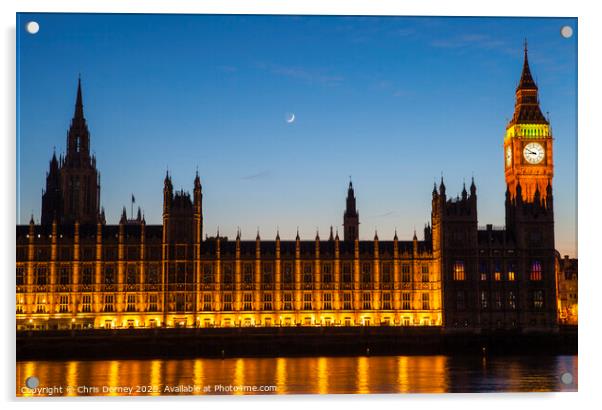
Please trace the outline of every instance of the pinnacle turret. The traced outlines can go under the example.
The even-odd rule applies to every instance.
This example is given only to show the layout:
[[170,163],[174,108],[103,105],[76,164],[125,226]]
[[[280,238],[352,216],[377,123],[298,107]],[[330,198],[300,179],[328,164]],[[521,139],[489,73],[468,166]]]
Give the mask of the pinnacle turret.
[[84,119],[83,108],[82,88],[81,87],[81,77],[78,77],[78,85],[76,99],[75,110],[74,115],[74,119],[82,120]]
[[90,136],[86,121],[84,116],[81,78],[79,78],[78,83],[74,113],[67,136],[67,151],[65,161],[69,166],[80,166],[86,164],[90,159],[89,144]]
[[350,180],[346,201],[346,208],[344,214],[344,241],[351,241],[355,240],[359,238],[359,214],[356,207],[356,200],[353,186]]
[[441,179],[439,187],[439,191],[440,195],[444,196],[446,191],[446,188],[443,180],[443,176],[441,176]]
[[525,39],[524,48],[524,58],[522,71],[520,80],[516,90],[522,89],[524,90],[526,89],[535,90],[539,89],[533,79],[529,65],[528,58],[528,51],[527,42]]
[[516,91],[516,98],[514,114],[509,126],[516,124],[549,124],[541,111],[539,104],[538,93],[538,88],[531,73],[528,57],[527,45],[525,41],[523,69]]

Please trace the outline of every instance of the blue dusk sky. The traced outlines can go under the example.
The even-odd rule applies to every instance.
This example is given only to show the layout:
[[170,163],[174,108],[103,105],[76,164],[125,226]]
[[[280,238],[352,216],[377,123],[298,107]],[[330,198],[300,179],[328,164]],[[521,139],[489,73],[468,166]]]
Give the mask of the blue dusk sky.
[[[39,222],[42,190],[54,146],[58,155],[65,151],[66,135],[74,108],[77,80],[81,73],[85,113],[91,133],[91,144],[101,176],[101,200],[109,224],[116,224],[124,204],[129,212],[132,192],[150,224],[161,224],[163,178],[168,167],[175,188],[191,191],[197,167],[203,185],[205,233],[233,236],[240,225],[244,238],[254,238],[259,227],[262,238],[274,238],[278,226],[282,238],[293,238],[298,225],[303,239],[313,239],[317,228],[324,239],[331,225],[341,230],[349,175],[353,179],[360,216],[360,237],[371,240],[376,228],[381,239],[392,239],[395,227],[401,239],[410,239],[415,228],[421,238],[423,226],[430,220],[432,183],[444,176],[448,195],[457,195],[473,175],[477,185],[479,224],[504,225],[503,135],[514,108],[514,95],[523,64],[523,41],[528,38],[530,68],[539,87],[542,112],[549,112],[554,136],[556,241],[560,253],[576,256],[577,130],[577,19],[565,18],[474,18],[276,16],[49,14],[19,14],[17,18],[18,137],[17,148],[17,223],[26,224],[32,212]],[[41,30],[33,36],[25,31],[27,21],[37,20]],[[559,34],[562,25],[570,25],[576,34],[568,40]],[[291,124],[285,120],[292,112],[296,118]]]

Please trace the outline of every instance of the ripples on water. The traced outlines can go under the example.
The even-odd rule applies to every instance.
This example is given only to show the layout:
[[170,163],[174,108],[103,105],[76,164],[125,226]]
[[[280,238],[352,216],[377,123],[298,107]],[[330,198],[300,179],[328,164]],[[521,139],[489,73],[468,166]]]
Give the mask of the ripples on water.
[[[252,394],[349,393],[413,393],[535,391],[577,391],[577,356],[495,357],[491,358],[432,356],[388,356],[382,357],[248,358],[168,360],[146,360],[17,362],[17,396],[32,396],[31,391],[22,388],[29,376],[36,376],[40,382],[38,388],[61,386],[64,390],[55,395],[120,395],[119,389],[132,388],[135,395],[184,394]],[[239,391],[244,386],[275,386],[275,391],[265,392]],[[568,371],[573,377],[572,383],[564,384],[560,376]],[[197,391],[178,393],[172,391],[179,388],[183,390],[191,386]],[[216,385],[220,388],[233,390],[216,392]]]

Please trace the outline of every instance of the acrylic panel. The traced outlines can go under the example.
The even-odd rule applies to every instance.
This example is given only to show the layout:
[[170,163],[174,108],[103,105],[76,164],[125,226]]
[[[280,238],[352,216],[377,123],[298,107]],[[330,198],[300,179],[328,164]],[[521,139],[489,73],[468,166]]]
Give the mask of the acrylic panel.
[[209,15],[18,13],[17,30],[16,396],[146,396],[151,395],[511,392],[577,391],[577,18],[530,18],[262,15]]

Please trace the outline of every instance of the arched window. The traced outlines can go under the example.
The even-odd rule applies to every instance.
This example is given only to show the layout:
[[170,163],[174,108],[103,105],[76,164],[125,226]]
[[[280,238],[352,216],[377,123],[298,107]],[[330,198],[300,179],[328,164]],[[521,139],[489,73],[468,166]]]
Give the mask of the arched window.
[[34,281],[36,285],[46,285],[48,282],[48,278],[46,274],[46,267],[42,266],[38,266],[35,271],[34,270],[36,276]]
[[362,282],[367,283],[372,282],[371,268],[371,264],[369,263],[363,263],[362,266]]
[[456,261],[453,266],[453,279],[458,281],[462,281],[465,280],[465,269],[464,262],[462,261]]
[[530,278],[530,280],[535,281],[541,281],[542,279],[542,266],[540,261],[533,261],[531,265]]

